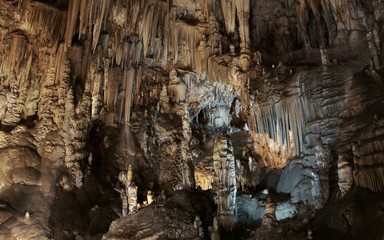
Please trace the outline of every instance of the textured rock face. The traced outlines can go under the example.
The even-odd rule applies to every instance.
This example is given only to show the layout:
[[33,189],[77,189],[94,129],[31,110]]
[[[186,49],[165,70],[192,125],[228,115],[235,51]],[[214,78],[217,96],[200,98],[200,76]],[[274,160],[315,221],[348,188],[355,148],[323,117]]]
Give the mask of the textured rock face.
[[[109,233],[104,236],[103,239],[201,239],[204,235],[208,235],[208,229],[202,226],[202,222],[211,224],[213,220],[211,217],[213,213],[212,205],[208,196],[201,192],[195,192],[188,190],[182,190],[175,193],[168,197],[163,195],[153,204],[135,214],[129,215],[128,217],[119,219],[112,223]],[[204,213],[204,217],[200,218],[200,213]],[[143,219],[146,219],[145,224],[144,223]]]
[[[255,236],[277,238],[290,227],[279,223],[282,218],[306,218],[288,236],[307,236],[309,212],[313,209],[320,210],[331,201],[341,205],[359,194],[360,187],[369,189],[379,199],[384,189],[384,130],[383,37],[384,3],[379,0],[358,1],[264,0],[176,0],[170,1],[112,0],[25,0],[21,1],[1,0],[0,29],[0,239],[48,239],[99,238],[109,230],[106,239],[164,238],[185,239],[225,239],[226,234],[238,233],[251,238]],[[359,221],[343,214],[347,225],[340,228],[358,236],[366,230]],[[274,196],[259,193],[268,187]],[[120,226],[127,224],[131,227],[119,232]],[[381,207],[378,199],[377,208],[368,209],[367,214]],[[196,187],[208,191],[204,193],[193,191]],[[318,219],[327,219],[328,209]],[[383,233],[372,231],[370,236],[375,237]],[[204,206],[197,204],[204,199]],[[274,194],[284,196],[282,200]]]

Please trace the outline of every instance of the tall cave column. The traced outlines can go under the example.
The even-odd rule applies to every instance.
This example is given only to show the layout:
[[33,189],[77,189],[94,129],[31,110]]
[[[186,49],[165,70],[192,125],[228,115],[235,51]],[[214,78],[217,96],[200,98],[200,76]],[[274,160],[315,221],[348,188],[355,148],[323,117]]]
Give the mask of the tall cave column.
[[190,125],[189,116],[188,106],[187,103],[182,103],[184,111],[182,118],[183,139],[181,145],[181,155],[183,163],[182,170],[182,178],[184,187],[191,188],[195,188],[194,167],[192,161],[190,161],[189,146],[189,142],[190,144],[192,134]]
[[314,198],[314,204],[317,209],[322,208],[328,199],[329,195],[329,157],[325,149],[321,139],[317,139],[316,150],[315,155],[317,159],[316,165],[314,167],[314,172],[312,172],[312,194]]
[[214,149],[213,157],[213,161],[215,176],[214,180],[213,189],[216,195],[215,198],[215,202],[218,206],[217,211],[218,216],[219,224],[228,230],[232,228],[236,221],[236,193],[237,191],[236,186],[235,163],[235,159],[233,155],[233,149],[231,141],[225,136],[221,136],[216,139]]

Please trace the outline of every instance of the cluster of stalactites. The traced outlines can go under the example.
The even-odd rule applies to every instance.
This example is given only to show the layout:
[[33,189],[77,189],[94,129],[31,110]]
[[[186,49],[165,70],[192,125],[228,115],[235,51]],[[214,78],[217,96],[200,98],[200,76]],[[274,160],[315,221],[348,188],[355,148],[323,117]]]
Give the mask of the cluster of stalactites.
[[241,53],[249,53],[250,45],[249,25],[250,7],[250,0],[237,0],[235,1],[221,0],[221,5],[224,17],[225,22],[225,26],[228,33],[234,33],[236,25],[236,15],[238,18],[239,25],[240,43]]
[[26,7],[26,16],[25,18],[27,26],[27,30],[32,33],[40,36],[42,40],[50,43],[55,49],[64,37],[66,30],[67,13],[66,12],[49,5],[36,1],[24,1],[26,4],[25,9]]
[[77,34],[79,39],[85,37],[88,27],[91,27],[92,31],[92,48],[94,52],[99,42],[100,32],[101,34],[102,29],[106,29],[108,16],[109,16],[112,5],[110,0],[98,0],[94,1],[88,0],[69,0],[69,6],[66,21],[63,22],[66,23],[64,38],[66,47],[71,47],[73,37]]
[[[212,1],[201,2],[194,13],[201,22],[196,26],[184,21],[177,10],[181,6],[172,6],[162,1],[133,1],[126,3],[120,2],[83,0],[79,1],[71,0],[69,4],[68,13],[64,15],[60,27],[52,29],[60,29],[54,32],[56,45],[64,38],[65,49],[73,47],[72,42],[75,36],[82,42],[89,41],[89,50],[96,54],[99,46],[103,56],[106,60],[107,67],[111,67],[115,64],[125,70],[137,65],[140,61],[152,66],[158,66],[166,69],[169,63],[179,68],[195,71],[198,79],[206,79],[208,74],[208,57],[214,54],[222,54],[222,38],[215,16],[207,12],[214,9]],[[239,30],[241,34],[241,51],[248,54],[249,48],[249,28],[247,19],[249,19],[249,0],[245,0],[238,3],[231,3],[237,10],[240,23]],[[49,27],[44,20],[45,13],[40,9],[31,18],[31,29],[44,29]],[[108,32],[109,27],[115,25],[128,30],[124,31]],[[61,11],[45,4],[39,4],[46,8],[61,14]],[[57,17],[50,22],[58,25]],[[36,8],[30,7],[31,11]],[[44,27],[34,27],[35,25]]]
[[288,98],[277,102],[272,99],[271,101],[265,104],[253,103],[251,105],[251,112],[253,116],[251,117],[256,126],[255,131],[258,133],[267,133],[269,137],[279,142],[281,147],[285,147],[288,152],[287,156],[291,156],[291,143],[290,138],[293,137],[293,148],[296,155],[300,155],[304,150],[304,143],[305,127],[306,121],[304,113],[304,108],[300,99],[294,99]]

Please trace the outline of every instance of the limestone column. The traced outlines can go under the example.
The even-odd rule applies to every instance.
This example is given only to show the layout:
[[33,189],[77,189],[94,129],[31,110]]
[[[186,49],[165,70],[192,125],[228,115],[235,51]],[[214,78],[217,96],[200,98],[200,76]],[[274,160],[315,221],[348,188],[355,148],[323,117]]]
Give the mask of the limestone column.
[[215,202],[217,205],[217,212],[219,224],[228,230],[232,229],[236,221],[236,194],[237,190],[236,186],[235,159],[233,155],[233,148],[231,143],[226,136],[221,136],[216,139],[214,149],[213,162],[215,173],[215,179],[213,188],[216,194],[215,198]]

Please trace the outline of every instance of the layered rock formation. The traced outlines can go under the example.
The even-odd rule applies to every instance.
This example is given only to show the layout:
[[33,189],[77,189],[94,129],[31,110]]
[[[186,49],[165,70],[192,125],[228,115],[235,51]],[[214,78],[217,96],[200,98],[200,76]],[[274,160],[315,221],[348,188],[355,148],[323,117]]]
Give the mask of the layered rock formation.
[[[279,239],[283,235],[291,239],[331,237],[363,237],[365,230],[373,240],[383,236],[382,230],[371,229],[363,224],[361,209],[362,192],[372,196],[373,206],[363,212],[383,220],[382,208],[384,185],[384,127],[383,38],[384,2],[377,0],[360,1],[262,0],[207,0],[142,1],[138,0],[25,0],[21,1],[1,0],[0,21],[0,239],[75,239],[79,238],[132,239],[227,239],[239,234],[245,238]],[[339,223],[333,228],[323,222],[331,220]],[[332,211],[339,214],[330,218]]]

